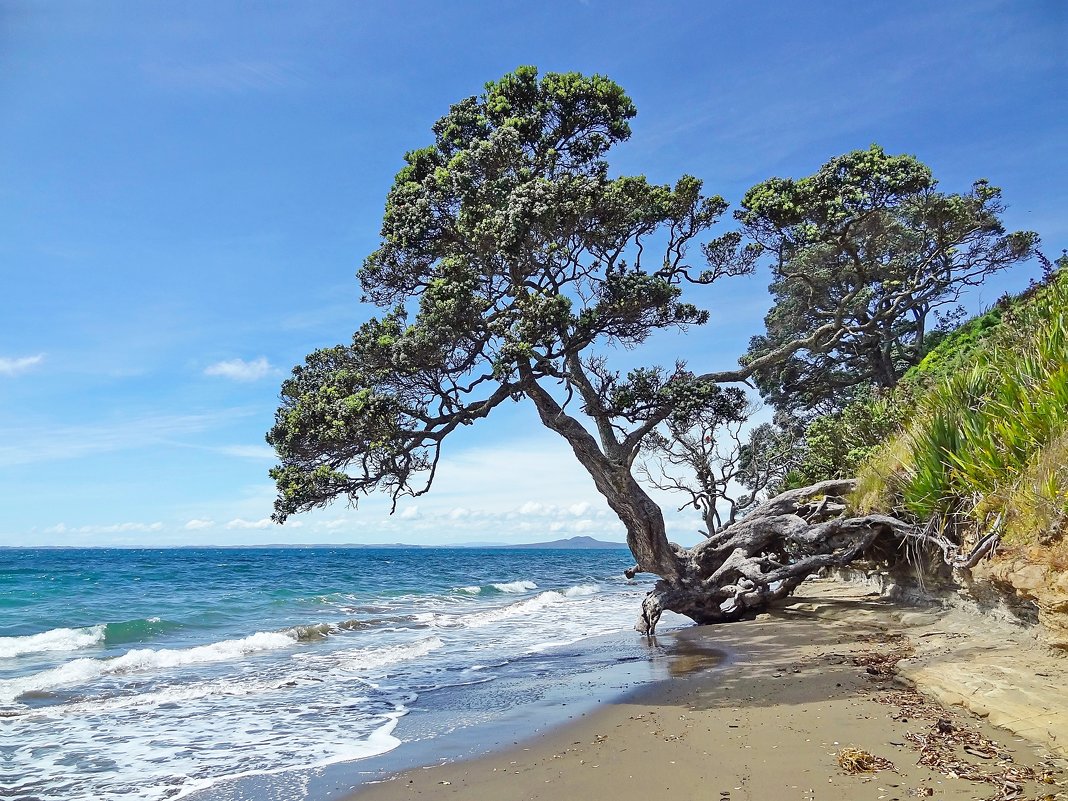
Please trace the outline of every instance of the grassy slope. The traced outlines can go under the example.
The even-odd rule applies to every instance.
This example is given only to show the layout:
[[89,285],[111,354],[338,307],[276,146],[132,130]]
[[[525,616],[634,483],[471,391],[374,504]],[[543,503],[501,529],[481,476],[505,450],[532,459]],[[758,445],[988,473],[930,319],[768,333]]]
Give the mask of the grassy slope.
[[879,447],[860,469],[860,485],[854,499],[860,510],[890,509],[951,527],[965,542],[997,529],[1008,544],[1029,545],[1059,541],[1068,520],[1068,270],[1062,269],[1048,284],[965,324],[941,343],[903,380],[902,394],[915,409],[903,431]]

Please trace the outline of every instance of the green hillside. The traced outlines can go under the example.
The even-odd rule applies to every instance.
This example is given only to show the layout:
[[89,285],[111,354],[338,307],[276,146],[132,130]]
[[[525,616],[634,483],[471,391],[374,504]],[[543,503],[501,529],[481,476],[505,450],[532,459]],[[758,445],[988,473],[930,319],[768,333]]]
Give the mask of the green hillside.
[[[868,455],[858,461],[859,485],[853,502],[860,511],[892,511],[932,525],[965,544],[994,531],[1009,545],[1052,545],[1060,541],[1068,516],[1068,266],[1064,258],[1045,283],[967,323],[949,335],[910,371],[889,398],[879,399],[881,416],[896,416],[895,434],[870,444]],[[865,413],[863,408],[851,411],[854,417]]]

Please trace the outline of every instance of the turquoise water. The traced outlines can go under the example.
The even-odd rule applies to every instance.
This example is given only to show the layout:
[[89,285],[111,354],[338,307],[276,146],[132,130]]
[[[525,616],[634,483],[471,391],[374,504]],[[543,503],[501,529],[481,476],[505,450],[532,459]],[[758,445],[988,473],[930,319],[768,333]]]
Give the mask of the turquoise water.
[[[614,657],[610,654],[577,658],[583,641],[631,628],[649,581],[627,581],[621,572],[633,562],[627,550],[389,549],[318,549],[0,550],[0,727],[5,735],[0,764],[0,796],[19,799],[94,799],[239,798],[234,778],[276,775],[364,759],[403,745],[406,728],[422,737],[443,736],[492,713],[472,714],[492,686],[509,687],[531,675],[551,686]],[[493,701],[497,715],[524,701],[510,691]],[[570,659],[553,657],[568,648]]]

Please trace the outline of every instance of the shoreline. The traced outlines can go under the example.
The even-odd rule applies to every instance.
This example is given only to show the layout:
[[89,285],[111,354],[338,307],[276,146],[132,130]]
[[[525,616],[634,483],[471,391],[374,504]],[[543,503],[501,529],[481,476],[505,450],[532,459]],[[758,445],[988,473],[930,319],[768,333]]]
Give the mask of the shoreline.
[[[903,799],[915,797],[954,799],[1002,798],[997,780],[973,781],[959,776],[1001,773],[1019,782],[1025,798],[1058,798],[1068,751],[1068,700],[1061,700],[1065,663],[1031,643],[1023,669],[1017,664],[1014,678],[1003,673],[1029,644],[1026,631],[964,613],[894,605],[841,582],[814,581],[786,607],[742,623],[682,629],[669,635],[667,669],[672,678],[641,685],[570,721],[546,729],[541,720],[528,723],[528,736],[505,746],[481,742],[464,757],[399,771],[353,766],[365,782],[338,796],[353,801],[394,801],[425,798],[553,799],[578,796],[633,801],[655,797],[742,799]],[[947,730],[954,758],[965,760],[949,771],[915,763],[922,756],[912,739],[918,735],[935,748],[938,719]],[[837,759],[851,747],[894,764],[894,769],[850,775]],[[961,751],[968,736],[974,744],[992,743],[985,758]],[[895,676],[884,665],[903,657]],[[1026,737],[992,726],[1009,724]],[[911,682],[928,697],[906,688]],[[967,707],[990,717],[980,720]]]

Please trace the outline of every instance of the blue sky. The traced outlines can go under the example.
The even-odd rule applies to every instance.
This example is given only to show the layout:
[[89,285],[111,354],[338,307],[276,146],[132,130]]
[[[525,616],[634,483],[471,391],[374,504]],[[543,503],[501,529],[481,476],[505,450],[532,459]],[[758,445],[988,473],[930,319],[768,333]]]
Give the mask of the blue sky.
[[[386,191],[405,151],[430,142],[430,126],[452,103],[519,65],[606,74],[624,86],[639,108],[632,139],[612,153],[613,170],[667,182],[687,171],[735,204],[749,186],[772,175],[805,176],[831,156],[876,142],[928,162],[946,190],[964,190],[981,175],[1004,187],[1009,227],[1037,230],[1050,257],[1066,246],[1066,5],[1058,0],[938,2],[587,2],[45,3],[3,0],[0,14],[0,545],[165,545],[202,543],[527,541],[584,534],[619,540],[623,535],[586,476],[524,405],[505,409],[451,444],[436,489],[390,516],[377,498],[352,511],[340,504],[279,527],[267,523],[274,491],[266,472],[274,461],[262,437],[272,421],[280,379],[310,350],[344,341],[371,310],[361,306],[354,271],[375,245]],[[721,286],[710,300],[714,322],[681,345],[695,369],[732,365],[768,307],[765,276]],[[1033,264],[992,282],[968,301],[976,309],[1038,274]],[[670,533],[681,542],[695,541],[696,519],[669,511]],[[654,358],[673,361],[676,341],[654,345]]]

